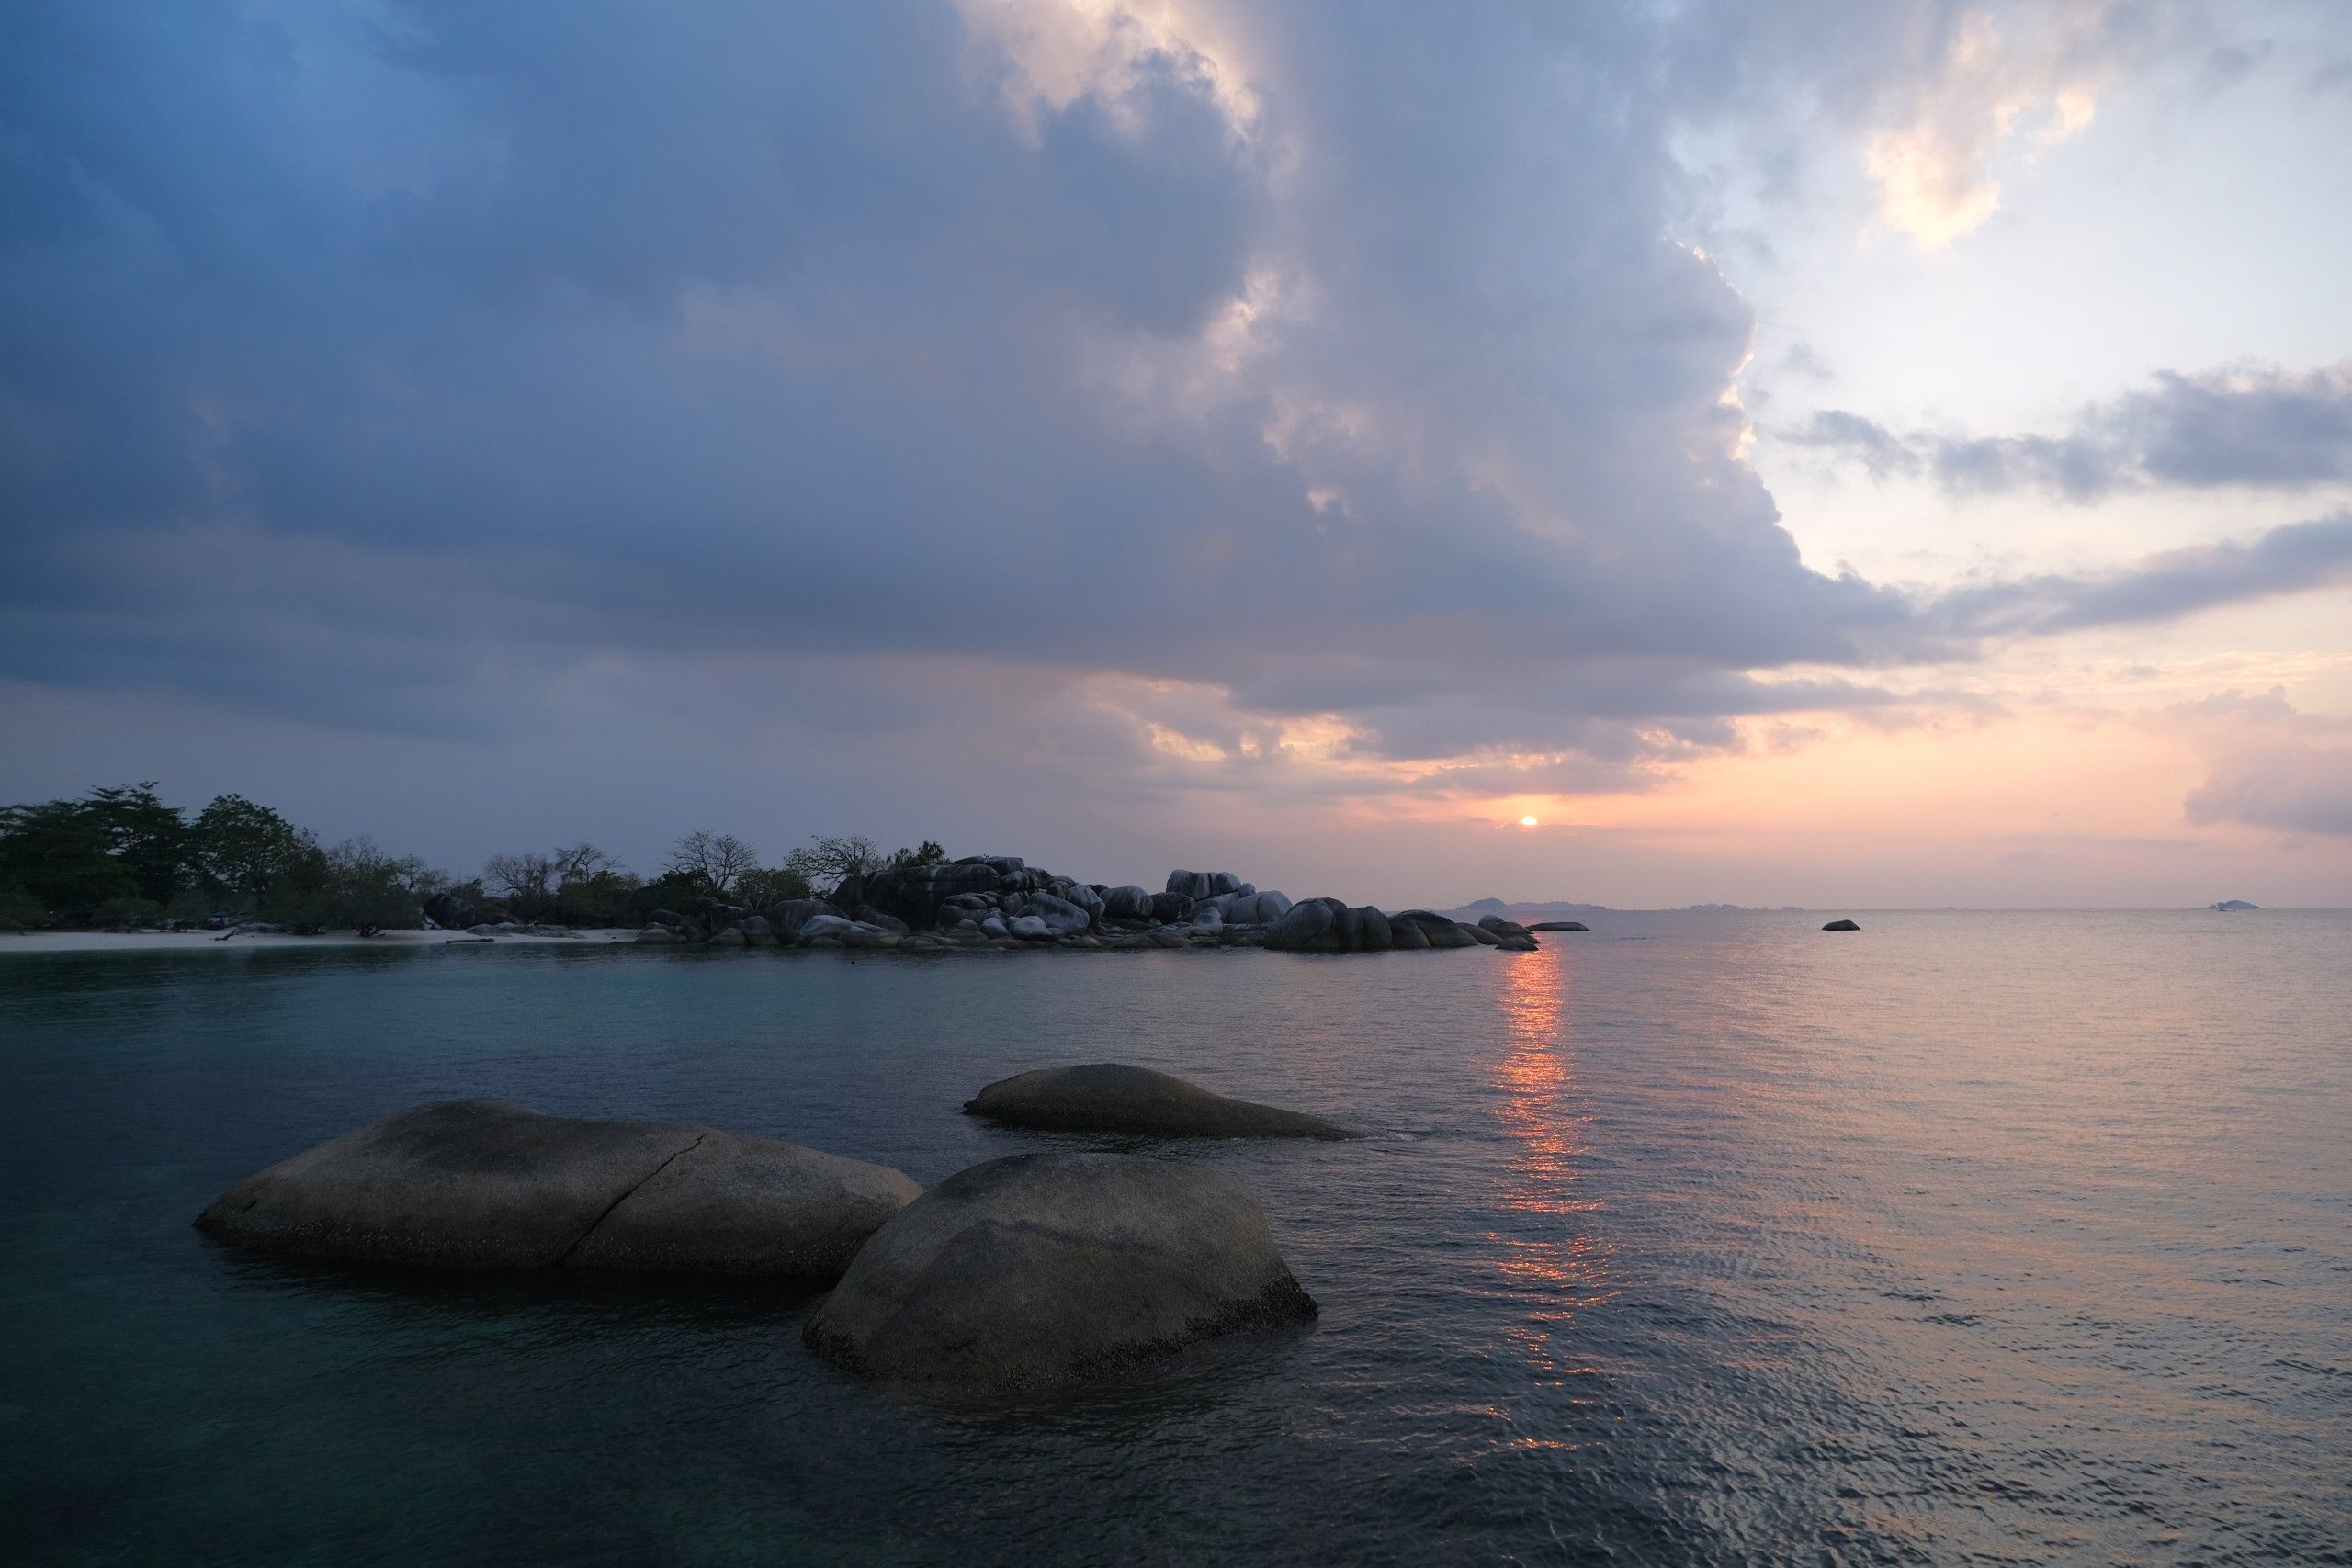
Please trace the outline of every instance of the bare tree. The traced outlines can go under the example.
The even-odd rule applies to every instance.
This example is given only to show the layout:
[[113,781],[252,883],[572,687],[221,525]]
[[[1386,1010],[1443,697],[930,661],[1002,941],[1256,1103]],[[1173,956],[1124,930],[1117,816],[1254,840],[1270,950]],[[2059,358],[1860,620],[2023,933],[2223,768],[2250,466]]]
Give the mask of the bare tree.
[[758,867],[756,853],[749,843],[731,835],[695,830],[678,840],[666,869],[670,874],[686,876],[714,897],[726,897],[741,875]]
[[833,889],[853,876],[868,875],[883,867],[888,860],[873,840],[859,834],[835,837],[817,836],[808,846],[789,852],[784,863],[784,869],[798,875],[812,888]]
[[513,912],[527,916],[542,912],[550,902],[557,874],[557,863],[550,856],[536,853],[493,855],[485,865],[485,883],[507,902]]
[[621,869],[619,860],[591,844],[583,843],[573,847],[558,847],[551,857],[554,885],[559,887],[578,882],[587,882]]

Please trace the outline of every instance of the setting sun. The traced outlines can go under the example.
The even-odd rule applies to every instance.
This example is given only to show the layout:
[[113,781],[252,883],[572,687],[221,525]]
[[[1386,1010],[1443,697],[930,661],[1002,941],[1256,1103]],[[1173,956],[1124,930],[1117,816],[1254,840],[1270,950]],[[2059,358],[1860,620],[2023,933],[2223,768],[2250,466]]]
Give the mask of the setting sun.
[[1532,815],[1521,816],[1519,821],[1519,825],[1524,828],[1532,828],[1539,825],[1538,818]]

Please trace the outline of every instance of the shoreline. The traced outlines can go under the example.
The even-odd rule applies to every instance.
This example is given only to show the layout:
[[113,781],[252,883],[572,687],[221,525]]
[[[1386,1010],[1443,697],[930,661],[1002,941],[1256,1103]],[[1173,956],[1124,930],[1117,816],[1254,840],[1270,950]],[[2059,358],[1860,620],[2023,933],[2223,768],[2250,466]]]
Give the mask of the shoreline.
[[447,945],[494,945],[583,946],[632,944],[636,932],[598,927],[559,935],[551,932],[499,933],[486,938],[463,931],[401,930],[364,936],[346,931],[302,935],[281,932],[237,933],[224,941],[220,931],[39,931],[0,934],[0,955],[211,951],[224,953],[241,950],[326,947],[372,948]]

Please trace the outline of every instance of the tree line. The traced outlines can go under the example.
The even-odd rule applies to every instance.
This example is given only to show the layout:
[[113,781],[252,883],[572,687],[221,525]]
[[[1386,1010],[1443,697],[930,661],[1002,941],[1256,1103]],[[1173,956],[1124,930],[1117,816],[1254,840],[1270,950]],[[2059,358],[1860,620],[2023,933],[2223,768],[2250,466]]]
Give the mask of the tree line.
[[449,919],[580,926],[639,926],[658,908],[692,908],[706,897],[758,910],[791,898],[812,897],[893,864],[922,863],[945,858],[934,841],[887,854],[865,836],[820,836],[766,866],[751,843],[734,835],[698,829],[683,837],[651,877],[640,877],[593,843],[492,855],[479,876],[460,880],[414,856],[389,855],[365,836],[326,846],[277,811],[233,795],[221,795],[193,814],[163,802],[152,780],[64,799],[0,807],[0,930],[175,928],[264,922],[305,933],[345,930],[365,934],[424,926],[429,907]]

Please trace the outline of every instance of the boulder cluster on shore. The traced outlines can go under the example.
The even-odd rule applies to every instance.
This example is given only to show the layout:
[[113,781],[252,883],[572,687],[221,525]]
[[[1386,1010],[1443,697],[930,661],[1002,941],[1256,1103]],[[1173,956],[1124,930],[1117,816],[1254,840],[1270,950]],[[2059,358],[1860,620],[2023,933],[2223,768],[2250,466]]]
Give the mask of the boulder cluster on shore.
[[723,947],[784,947],[912,951],[960,948],[1046,946],[1102,949],[1261,947],[1278,951],[1338,953],[1481,946],[1525,952],[1538,945],[1529,928],[1491,914],[1474,925],[1423,908],[1392,913],[1325,897],[1294,901],[1279,891],[1261,890],[1229,872],[1172,871],[1163,889],[1085,883],[1030,866],[1019,857],[977,857],[895,867],[846,880],[826,898],[790,899],[757,909],[707,897],[692,911],[657,910],[638,941]]
[[[825,1359],[863,1375],[953,1395],[1016,1395],[1069,1391],[1218,1334],[1304,1324],[1318,1311],[1278,1253],[1259,1201],[1234,1179],[1194,1164],[1104,1152],[1024,1153],[970,1166],[927,1192],[900,1171],[786,1143],[685,1124],[563,1119],[490,1100],[455,1100],[403,1111],[281,1161],[228,1190],[197,1218],[198,1228],[223,1242],[292,1257],[444,1269],[604,1269],[766,1277],[834,1288],[805,1322],[803,1342]],[[1117,1063],[1027,1072],[983,1088],[964,1111],[1011,1127],[1137,1136],[1351,1139],[1362,1134],[1317,1116],[1223,1097],[1170,1076]]]

